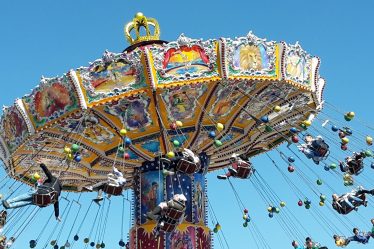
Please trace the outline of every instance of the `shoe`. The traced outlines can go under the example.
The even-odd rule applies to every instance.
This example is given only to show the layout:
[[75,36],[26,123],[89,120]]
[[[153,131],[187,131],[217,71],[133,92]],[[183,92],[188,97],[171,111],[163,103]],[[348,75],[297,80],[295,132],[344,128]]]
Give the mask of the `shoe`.
[[9,203],[5,200],[3,200],[2,203],[5,209],[9,209],[10,207]]
[[370,189],[370,194],[374,196],[374,189],[372,189],[371,191]]
[[358,211],[358,207],[354,207],[354,210],[357,211]]
[[364,201],[363,205],[366,207],[367,207],[368,203],[368,201]]
[[175,172],[164,169],[163,172],[164,176],[165,175],[173,176],[175,173]]
[[237,174],[237,170],[233,169],[234,168],[229,168],[228,171],[229,171],[231,175],[236,175]]
[[93,191],[93,190],[92,186],[87,186],[89,187],[84,186],[83,189],[84,190],[91,192]]
[[165,224],[163,220],[160,224],[160,227],[164,227],[164,223]]
[[96,197],[98,198],[94,199],[94,202],[99,205],[100,205],[100,203],[103,199],[103,197]]
[[223,180],[229,178],[225,175],[217,175],[217,178]]

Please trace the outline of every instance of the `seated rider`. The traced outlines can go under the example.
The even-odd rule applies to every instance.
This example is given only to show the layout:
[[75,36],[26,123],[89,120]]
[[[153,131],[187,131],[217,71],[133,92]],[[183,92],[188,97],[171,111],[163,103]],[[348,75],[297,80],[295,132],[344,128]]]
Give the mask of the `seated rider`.
[[[121,172],[115,167],[113,167],[112,172],[108,174],[107,175],[107,180],[99,182],[91,186],[85,187],[82,188],[90,192],[94,191],[98,191],[98,195],[96,199],[93,200],[97,203],[98,203],[103,200],[102,193],[105,187],[108,186],[119,187],[123,188],[126,182],[126,180],[123,176],[122,172]],[[110,197],[110,194],[107,196]]]
[[163,216],[163,211],[165,211],[169,208],[173,208],[182,211],[185,209],[185,202],[187,201],[186,197],[182,194],[175,194],[171,200],[162,202],[151,211],[149,211],[146,215],[147,219],[160,221],[162,214]]
[[305,144],[298,146],[300,151],[304,153],[308,159],[313,159],[314,163],[318,165],[320,161],[321,161],[327,158],[329,151],[329,147],[327,143],[323,140],[322,136],[318,136],[315,138],[309,134],[304,137]]
[[7,241],[7,237],[5,235],[1,235],[0,238],[0,249],[7,249],[11,248],[12,244],[14,243],[15,239],[16,238],[12,237]]
[[347,157],[345,160],[345,162],[340,162],[340,169],[342,172],[346,172],[352,175],[358,175],[362,170],[364,166],[363,161],[364,157],[365,159],[365,154],[364,152],[358,153],[354,152],[352,156]]
[[[16,197],[8,200],[3,200],[2,203],[5,209],[11,209],[23,207],[29,205],[37,205],[40,207],[45,207],[51,204],[54,204],[54,210],[56,219],[60,222],[59,213],[59,203],[58,198],[61,193],[62,187],[61,183],[57,177],[53,176],[46,166],[45,164],[41,163],[40,166],[44,172],[47,178],[41,185],[37,186],[36,190]],[[39,197],[43,198],[43,196],[51,196],[51,203],[35,203],[35,199]]]
[[362,205],[367,206],[367,202],[365,196],[365,194],[369,194],[374,195],[374,189],[369,191],[370,190],[365,190],[360,187],[359,190],[350,192],[345,194],[341,196],[336,195],[338,194],[333,194],[332,197],[333,201],[332,202],[332,207],[339,213],[344,215],[349,213],[353,210],[357,211],[359,206]]
[[324,246],[320,246],[320,244],[312,241],[313,240],[309,237],[306,238],[305,246],[299,245],[297,241],[293,241],[292,244],[292,246],[296,249],[328,249],[328,248]]
[[[233,154],[230,159],[231,165],[232,167],[228,169],[228,171],[226,174],[220,175],[217,176],[218,179],[227,179],[232,176],[235,177],[242,178],[246,178],[254,173],[254,170],[251,162],[243,160],[239,155],[235,154]],[[246,175],[239,175],[238,173],[239,167],[246,168],[250,169],[248,170],[250,171],[244,174]]]
[[1,212],[0,210],[0,234],[2,234],[2,232],[6,223],[7,219],[7,212],[6,210],[2,210]]
[[183,148],[182,152],[180,154],[182,155],[178,155],[170,159],[170,160],[166,158],[161,158],[160,160],[165,163],[167,164],[166,167],[166,169],[164,169],[164,173],[168,175],[174,175],[177,170],[177,168],[178,164],[181,159],[184,159],[192,163],[197,165],[198,169],[199,168],[201,167],[200,158],[190,150],[186,148]]
[[338,235],[334,235],[333,237],[335,242],[335,245],[339,247],[343,247],[347,246],[350,242],[350,240],[344,237]]

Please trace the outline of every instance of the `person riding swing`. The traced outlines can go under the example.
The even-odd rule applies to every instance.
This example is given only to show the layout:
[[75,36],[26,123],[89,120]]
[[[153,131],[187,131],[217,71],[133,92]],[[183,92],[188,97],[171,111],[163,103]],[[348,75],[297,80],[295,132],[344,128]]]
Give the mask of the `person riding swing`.
[[82,188],[90,192],[95,191],[99,192],[97,198],[93,200],[98,204],[99,204],[99,202],[103,200],[102,194],[103,192],[107,194],[109,198],[113,195],[118,196],[122,195],[123,189],[126,182],[126,180],[123,176],[123,173],[119,171],[116,167],[113,167],[112,172],[108,174],[107,175],[107,180],[105,181],[99,182],[91,186],[85,187]]
[[235,154],[233,154],[230,159],[231,165],[232,167],[227,170],[229,171],[225,174],[216,176],[219,179],[228,179],[230,176],[242,179],[246,179],[250,177],[255,171],[253,167],[251,162],[243,160],[239,155]]
[[147,219],[157,221],[157,224],[154,230],[154,233],[156,237],[158,236],[160,231],[170,232],[174,231],[176,227],[179,223],[185,212],[186,208],[185,204],[187,200],[183,194],[175,194],[172,199],[166,202],[162,202],[156,207],[151,211],[146,214]]
[[46,180],[33,191],[16,197],[8,200],[3,200],[2,203],[5,209],[11,209],[23,207],[29,205],[35,205],[41,207],[46,207],[52,204],[54,205],[55,218],[59,221],[61,221],[59,214],[59,200],[58,200],[62,190],[62,186],[60,181],[57,177],[53,176],[44,163],[41,163],[40,166],[46,176]]
[[339,196],[337,194],[333,194],[332,197],[333,201],[332,202],[332,207],[340,214],[346,215],[347,214],[354,210],[358,211],[358,207],[362,205],[367,206],[366,195],[364,194],[369,194],[374,195],[374,189],[372,190],[368,190],[362,189],[361,187],[357,190],[353,190],[352,192]]
[[164,158],[160,158],[161,162],[166,164],[164,169],[164,173],[167,175],[173,175],[178,171],[187,174],[191,174],[195,173],[199,171],[201,167],[201,163],[199,157],[194,153],[190,150],[186,148],[183,148],[182,152],[178,153],[179,155],[176,156],[170,159]]
[[328,157],[329,153],[329,145],[323,140],[322,136],[318,136],[314,138],[311,135],[307,134],[304,138],[305,144],[303,144],[299,146],[299,150],[305,154],[308,159],[312,159],[314,163],[318,165],[320,161],[324,160]]
[[366,157],[364,152],[358,153],[354,152],[352,156],[347,157],[344,162],[341,162],[339,163],[340,169],[342,172],[346,172],[352,175],[358,175],[363,171],[364,167],[363,159]]

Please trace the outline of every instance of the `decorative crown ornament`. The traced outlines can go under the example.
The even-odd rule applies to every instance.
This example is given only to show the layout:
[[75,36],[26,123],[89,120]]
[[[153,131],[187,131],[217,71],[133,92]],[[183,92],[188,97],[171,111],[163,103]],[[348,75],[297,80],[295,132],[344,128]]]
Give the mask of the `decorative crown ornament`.
[[[132,21],[126,24],[124,28],[124,30],[126,38],[131,45],[133,45],[140,42],[147,41],[155,40],[159,40],[160,34],[160,30],[159,25],[156,19],[144,16],[142,12],[138,12],[134,17]],[[145,37],[140,35],[140,30],[141,26],[145,28],[146,33]],[[134,39],[131,35],[131,30],[135,30],[135,37]],[[154,28],[154,32],[152,35],[149,25],[153,26]]]

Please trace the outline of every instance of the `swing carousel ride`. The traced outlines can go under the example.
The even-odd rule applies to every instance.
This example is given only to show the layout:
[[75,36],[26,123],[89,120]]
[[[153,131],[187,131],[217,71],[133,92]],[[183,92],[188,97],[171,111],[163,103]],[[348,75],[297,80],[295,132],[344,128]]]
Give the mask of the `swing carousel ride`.
[[[53,78],[42,78],[39,85],[29,94],[15,101],[13,106],[4,108],[0,124],[0,156],[9,177],[32,186],[42,173],[35,162],[43,162],[53,174],[58,176],[64,192],[84,192],[90,186],[107,179],[114,167],[119,170],[127,181],[123,188],[109,187],[103,191],[115,198],[127,190],[133,190],[132,228],[128,232],[128,244],[121,240],[119,246],[131,248],[212,248],[212,233],[208,226],[208,213],[211,209],[206,193],[207,185],[205,174],[232,166],[235,157],[244,162],[254,156],[272,151],[278,151],[283,159],[289,163],[288,171],[293,172],[295,159],[280,151],[278,146],[284,142],[291,146],[300,144],[304,132],[322,110],[325,81],[319,74],[320,60],[304,51],[298,43],[294,45],[257,38],[251,31],[246,37],[203,40],[188,38],[182,34],[176,41],[168,42],[160,40],[160,28],[156,20],[137,13],[132,21],[125,26],[125,35],[130,45],[121,53],[104,52],[103,57],[85,66]],[[155,237],[155,229],[160,221],[147,219],[147,214],[160,203],[175,199],[175,194],[183,194],[186,199],[182,211],[175,209],[164,211],[164,222]],[[237,178],[253,178],[259,187],[265,180],[247,164],[240,164],[229,172]],[[269,217],[278,213],[285,203],[275,197],[271,201],[265,198],[266,204],[273,203],[269,208]],[[336,125],[332,128],[338,131],[342,141],[337,144],[346,151],[349,133]],[[56,240],[50,243],[55,249],[72,247],[69,241],[80,242],[77,234],[64,244],[58,245]],[[310,208],[310,201],[300,193],[298,205]],[[97,248],[104,248],[106,244],[93,242],[88,236],[83,242]],[[186,149],[198,157],[197,161],[188,161],[184,157]],[[328,147],[318,146],[324,161],[328,156]],[[243,206],[245,227],[251,222],[247,210]],[[336,165],[324,163],[326,170],[335,170]],[[355,115],[351,111],[344,116],[350,121]],[[175,163],[175,172],[170,173],[168,166]],[[217,235],[221,226],[217,223],[213,230]],[[189,247],[178,247],[177,241],[185,243]],[[34,240],[29,247],[34,248],[38,240]],[[327,198],[321,195],[320,206]],[[277,168],[278,162],[272,161]]]

